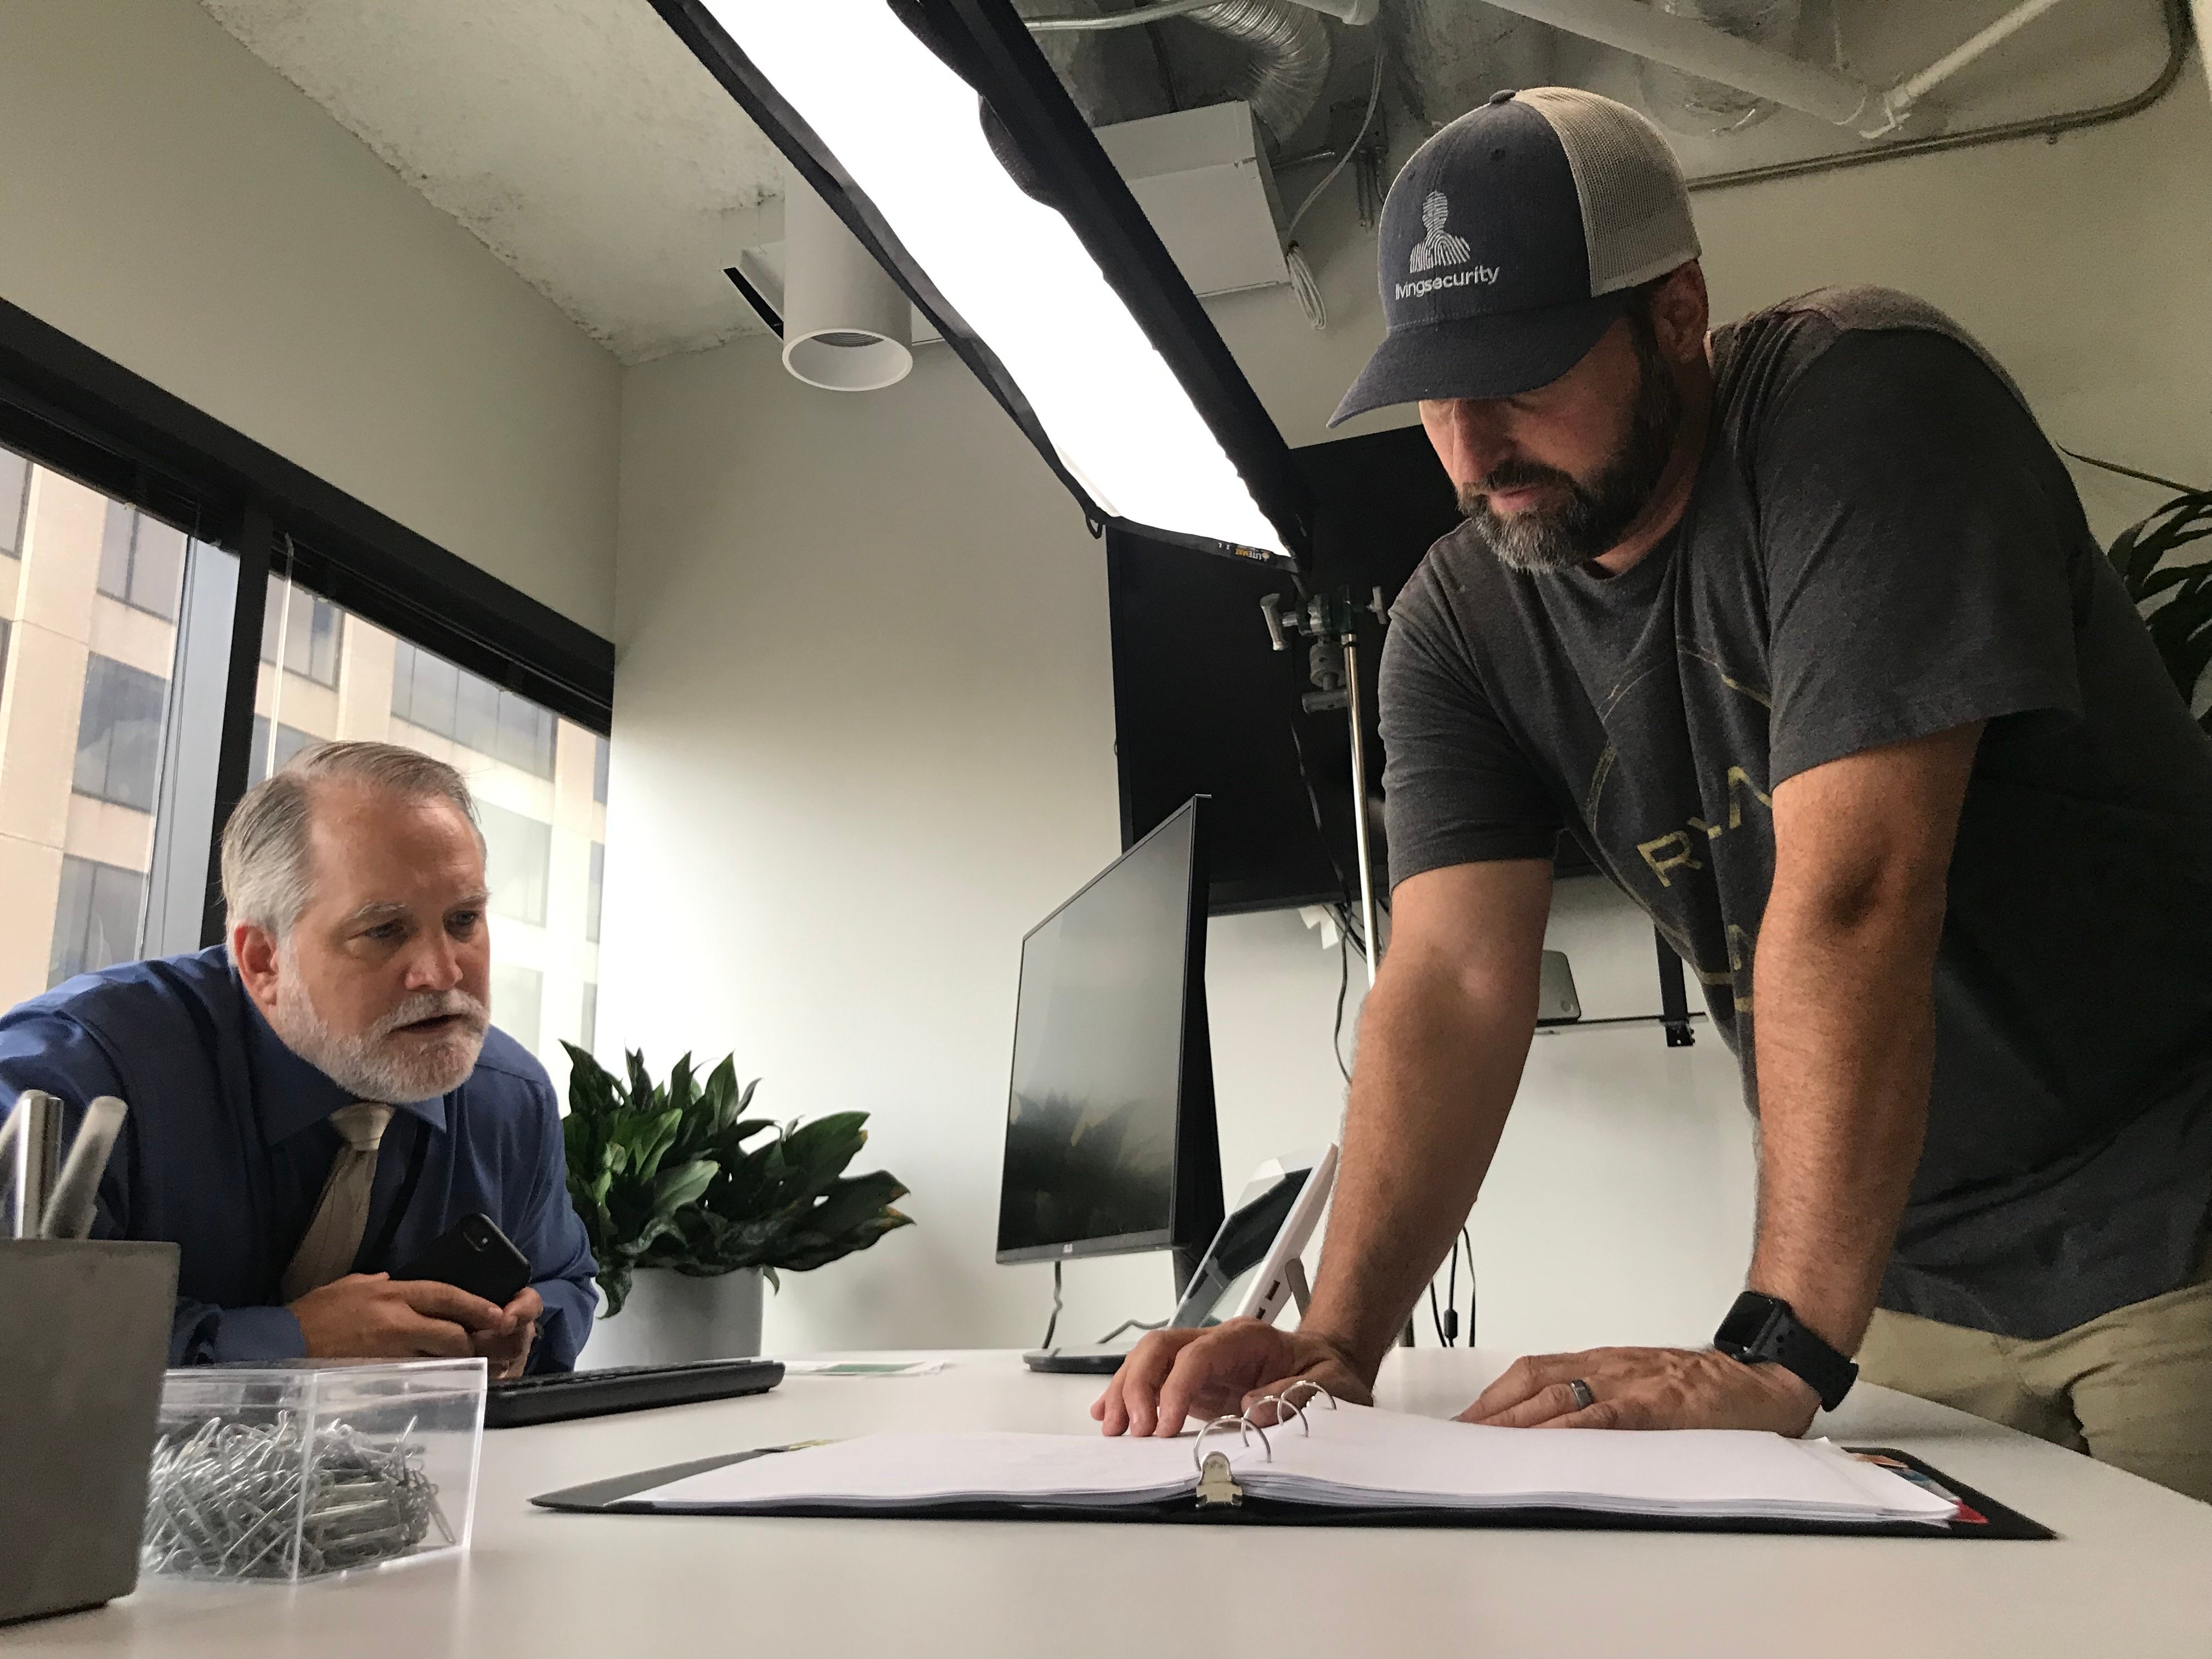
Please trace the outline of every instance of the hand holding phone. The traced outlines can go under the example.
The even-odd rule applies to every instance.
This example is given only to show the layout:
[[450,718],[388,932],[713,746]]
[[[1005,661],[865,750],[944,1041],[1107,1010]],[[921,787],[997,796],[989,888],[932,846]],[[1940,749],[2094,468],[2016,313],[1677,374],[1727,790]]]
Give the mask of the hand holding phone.
[[480,1212],[468,1215],[391,1275],[396,1280],[434,1280],[458,1287],[503,1309],[531,1282],[529,1261],[488,1216]]

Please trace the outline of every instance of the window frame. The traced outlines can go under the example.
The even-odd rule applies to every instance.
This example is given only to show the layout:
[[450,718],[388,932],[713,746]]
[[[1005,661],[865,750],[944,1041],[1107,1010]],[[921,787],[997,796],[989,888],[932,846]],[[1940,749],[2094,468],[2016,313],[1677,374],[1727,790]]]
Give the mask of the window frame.
[[0,443],[239,560],[208,848],[201,941],[211,945],[223,936],[218,861],[221,828],[246,790],[270,576],[289,577],[340,608],[605,737],[611,726],[614,667],[613,643],[15,306],[0,300]]

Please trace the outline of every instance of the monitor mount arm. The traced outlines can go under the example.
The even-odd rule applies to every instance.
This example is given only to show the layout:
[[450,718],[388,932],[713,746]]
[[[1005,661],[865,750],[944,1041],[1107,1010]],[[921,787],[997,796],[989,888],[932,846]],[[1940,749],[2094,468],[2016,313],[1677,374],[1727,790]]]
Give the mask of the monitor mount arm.
[[1310,714],[1340,708],[1347,710],[1350,726],[1352,816],[1358,873],[1358,897],[1369,986],[1374,983],[1381,948],[1375,925],[1376,909],[1366,807],[1366,774],[1364,717],[1358,668],[1358,619],[1364,611],[1386,627],[1389,617],[1380,586],[1373,587],[1367,603],[1356,603],[1349,587],[1324,592],[1303,592],[1302,603],[1285,609],[1284,594],[1269,594],[1259,602],[1273,651],[1288,651],[1293,634],[1310,639],[1309,676],[1315,689],[1302,696],[1302,707]]

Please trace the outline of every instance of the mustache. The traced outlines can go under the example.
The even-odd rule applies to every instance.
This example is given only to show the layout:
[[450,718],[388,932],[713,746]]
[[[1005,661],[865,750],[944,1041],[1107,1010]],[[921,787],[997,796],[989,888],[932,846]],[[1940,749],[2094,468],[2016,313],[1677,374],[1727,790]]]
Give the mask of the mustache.
[[1547,484],[1559,484],[1572,494],[1579,493],[1581,486],[1572,476],[1560,470],[1524,459],[1508,459],[1479,479],[1461,484],[1457,489],[1457,503],[1463,516],[1472,516],[1483,508],[1490,494]]
[[458,1018],[473,1031],[480,1032],[489,1025],[489,1009],[484,1004],[458,988],[443,993],[425,992],[411,994],[372,1027],[368,1037],[374,1042],[387,1038],[404,1027],[436,1018]]

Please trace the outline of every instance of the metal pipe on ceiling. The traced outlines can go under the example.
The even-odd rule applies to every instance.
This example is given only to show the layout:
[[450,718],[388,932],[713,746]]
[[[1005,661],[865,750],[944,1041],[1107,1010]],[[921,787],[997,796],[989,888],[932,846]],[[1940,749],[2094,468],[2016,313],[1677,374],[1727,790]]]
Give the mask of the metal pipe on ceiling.
[[1887,89],[1734,36],[1695,19],[1674,15],[1637,0],[1491,0],[1500,9],[1532,19],[1854,130],[1865,138],[1881,137],[1896,131],[1927,91],[2051,9],[2059,0],[2027,0],[1923,71]]

